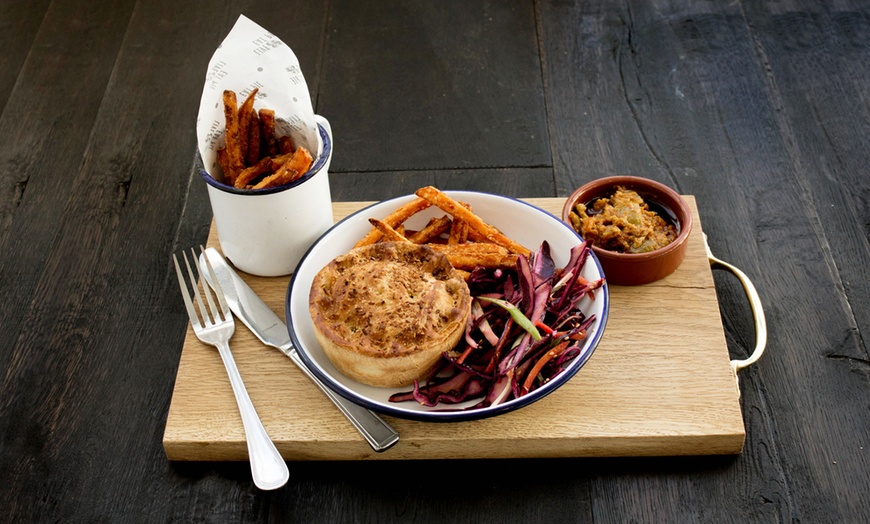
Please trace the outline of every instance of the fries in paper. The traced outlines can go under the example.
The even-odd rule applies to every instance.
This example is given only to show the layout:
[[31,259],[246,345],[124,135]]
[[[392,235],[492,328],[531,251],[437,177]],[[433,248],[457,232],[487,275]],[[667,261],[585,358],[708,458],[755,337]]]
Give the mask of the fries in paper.
[[[197,140],[204,170],[215,179],[238,189],[272,187],[304,178],[310,167],[300,169],[299,164],[283,170],[279,176],[272,177],[299,147],[304,147],[315,160],[323,154],[324,143],[311,101],[311,97],[298,59],[292,49],[270,31],[241,14],[230,31],[215,51],[208,64],[196,122]],[[260,163],[267,156],[274,161]]]
[[313,162],[313,157],[305,147],[293,147],[292,140],[289,136],[276,137],[274,111],[263,108],[258,111],[254,110],[254,102],[258,89],[254,88],[239,108],[236,93],[231,90],[225,90],[223,94],[224,113],[226,122],[226,146],[218,150],[218,159],[224,172],[225,182],[239,189],[264,189],[288,184],[303,176],[310,168]]

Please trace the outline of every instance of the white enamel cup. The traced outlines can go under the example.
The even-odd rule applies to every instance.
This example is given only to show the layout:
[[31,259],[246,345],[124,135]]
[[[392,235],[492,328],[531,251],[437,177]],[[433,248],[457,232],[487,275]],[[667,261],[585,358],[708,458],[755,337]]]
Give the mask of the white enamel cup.
[[332,128],[324,117],[315,115],[323,145],[322,151],[307,174],[293,183],[280,187],[257,190],[241,190],[217,181],[202,169],[201,177],[206,181],[221,250],[237,269],[258,276],[284,276],[292,273],[305,252],[334,223],[328,173],[332,152]]

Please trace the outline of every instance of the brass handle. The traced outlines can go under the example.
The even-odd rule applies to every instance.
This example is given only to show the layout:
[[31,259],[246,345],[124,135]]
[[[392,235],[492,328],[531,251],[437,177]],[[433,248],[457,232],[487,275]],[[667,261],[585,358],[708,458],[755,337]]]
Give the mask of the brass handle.
[[746,274],[736,267],[715,257],[712,253],[707,242],[707,235],[703,234],[704,242],[707,255],[711,268],[716,269],[724,269],[731,272],[739,279],[748,298],[754,319],[756,336],[756,347],[748,358],[741,360],[731,360],[731,368],[739,391],[739,383],[737,372],[755,363],[763,355],[767,340],[767,331],[766,322],[760,298],[756,289]]

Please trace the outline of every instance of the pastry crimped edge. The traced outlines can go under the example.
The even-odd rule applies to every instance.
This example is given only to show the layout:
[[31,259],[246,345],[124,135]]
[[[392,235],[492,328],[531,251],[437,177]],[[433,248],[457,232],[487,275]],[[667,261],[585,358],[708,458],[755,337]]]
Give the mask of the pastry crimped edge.
[[357,248],[337,257],[318,272],[313,281],[309,297],[309,309],[320,346],[332,364],[344,375],[362,383],[378,387],[402,387],[427,379],[434,370],[443,353],[452,350],[463,337],[470,312],[471,296],[465,280],[450,264],[446,257],[426,246],[402,242],[383,242]]

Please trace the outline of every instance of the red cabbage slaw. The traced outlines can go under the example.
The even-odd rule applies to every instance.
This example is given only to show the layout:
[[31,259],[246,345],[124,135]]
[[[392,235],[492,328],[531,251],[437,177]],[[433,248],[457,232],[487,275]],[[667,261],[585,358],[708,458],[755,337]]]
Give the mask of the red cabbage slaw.
[[415,382],[412,390],[395,394],[390,397],[391,402],[415,401],[425,406],[453,405],[479,399],[478,403],[462,409],[470,410],[494,406],[523,396],[539,388],[564,371],[581,352],[588,328],[595,320],[595,315],[585,315],[578,305],[583,297],[595,298],[595,291],[604,284],[604,278],[589,282],[581,274],[590,251],[586,241],[571,249],[568,263],[562,268],[556,268],[548,243],[544,242],[527,257],[519,254],[515,270],[476,268],[468,281],[472,296],[472,308],[464,339],[452,351],[444,353],[438,367],[425,383]]

